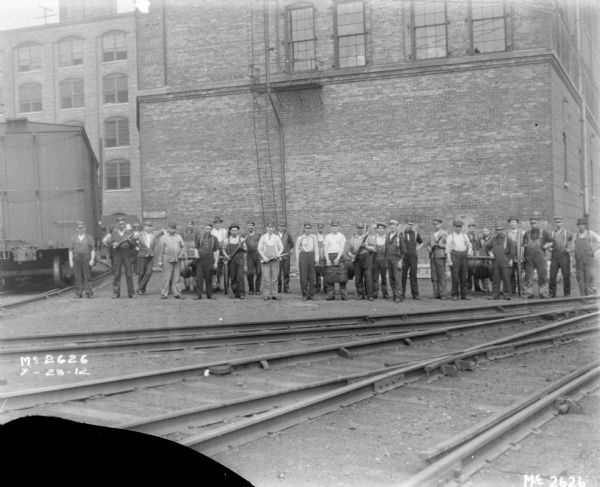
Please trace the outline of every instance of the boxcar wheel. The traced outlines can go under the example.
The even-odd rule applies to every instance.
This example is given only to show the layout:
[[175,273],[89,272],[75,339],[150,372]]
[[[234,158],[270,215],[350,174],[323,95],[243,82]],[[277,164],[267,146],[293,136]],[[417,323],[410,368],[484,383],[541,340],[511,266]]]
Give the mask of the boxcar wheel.
[[53,275],[54,283],[57,287],[61,288],[65,286],[65,278],[64,274],[62,270],[62,264],[60,256],[55,256],[53,260]]

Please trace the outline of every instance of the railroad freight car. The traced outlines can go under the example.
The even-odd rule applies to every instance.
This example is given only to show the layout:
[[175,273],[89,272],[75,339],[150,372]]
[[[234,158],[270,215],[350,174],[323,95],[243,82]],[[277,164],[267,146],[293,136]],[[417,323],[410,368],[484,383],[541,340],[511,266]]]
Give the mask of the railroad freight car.
[[98,224],[101,213],[101,194],[99,165],[85,132],[82,127],[32,122],[20,117],[0,124],[0,280],[5,287],[11,287],[17,278],[45,275],[52,275],[56,286],[62,286],[71,273],[68,263],[68,247],[70,239],[76,232],[76,221],[86,222],[88,232],[97,239],[99,230]]

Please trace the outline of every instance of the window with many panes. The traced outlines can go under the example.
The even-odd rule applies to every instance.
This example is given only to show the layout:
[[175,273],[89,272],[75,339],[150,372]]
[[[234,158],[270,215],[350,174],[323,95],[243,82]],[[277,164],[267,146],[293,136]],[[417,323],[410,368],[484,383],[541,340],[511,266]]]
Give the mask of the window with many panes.
[[19,88],[19,113],[34,112],[38,112],[42,111],[42,88],[40,84],[31,83],[22,85]]
[[123,32],[111,32],[102,36],[102,62],[108,62],[127,59],[126,34]]
[[437,2],[413,2],[412,7],[413,43],[413,59],[426,59],[444,57],[447,55],[447,31],[446,8],[446,2],[441,1]]
[[61,109],[84,107],[84,87],[83,80],[79,79],[70,79],[62,81],[59,85],[60,105]]
[[127,118],[123,117],[115,117],[105,121],[104,126],[105,137],[104,142],[105,147],[110,148],[108,147],[129,146],[129,123]]
[[128,102],[128,80],[127,75],[118,73],[105,76],[103,79],[103,104],[124,103]]
[[366,37],[365,26],[364,1],[348,1],[350,2],[337,3],[335,7],[336,51],[337,66],[342,68],[345,67],[362,66],[366,65]]
[[38,44],[28,43],[17,48],[17,71],[22,72],[32,71],[41,69],[41,45]]
[[84,61],[84,40],[77,38],[68,38],[60,41],[58,45],[59,57],[59,66],[64,67],[82,65]]
[[129,161],[120,159],[107,161],[105,166],[106,182],[106,189],[110,190],[130,188],[130,165]]
[[315,45],[316,41],[315,36],[314,11],[313,6],[309,4],[295,5],[288,7],[287,15],[288,51],[289,71],[298,71],[311,70],[315,69],[316,63]]
[[506,51],[506,45],[505,6],[503,2],[493,2],[487,1],[483,2],[471,1],[470,6],[471,32],[471,50],[473,54],[501,51]]

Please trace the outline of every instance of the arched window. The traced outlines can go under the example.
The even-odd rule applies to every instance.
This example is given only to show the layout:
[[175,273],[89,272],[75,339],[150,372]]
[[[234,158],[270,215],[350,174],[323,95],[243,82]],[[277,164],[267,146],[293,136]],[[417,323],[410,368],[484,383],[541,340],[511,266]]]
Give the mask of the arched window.
[[79,79],[70,79],[62,81],[59,85],[60,101],[60,108],[62,109],[82,107],[84,106],[84,91],[83,80]]
[[104,104],[120,103],[124,103],[128,102],[128,80],[127,75],[118,73],[114,74],[108,75],[103,78],[103,86]]
[[127,58],[126,35],[124,32],[116,31],[106,33],[102,37],[102,62],[108,62],[128,59]]
[[27,43],[17,47],[17,72],[23,72],[41,70],[41,50],[42,46],[39,44],[31,43]]
[[106,162],[105,168],[106,180],[106,189],[108,190],[125,189],[130,188],[130,165],[129,161],[121,159],[115,159]]
[[42,84],[30,83],[19,86],[19,113],[34,112],[42,112]]
[[73,37],[63,39],[59,42],[58,47],[59,67],[65,67],[78,65],[82,65],[84,61],[84,39]]
[[129,146],[129,122],[127,118],[123,117],[116,117],[108,119],[104,123],[104,127],[105,147],[110,147]]

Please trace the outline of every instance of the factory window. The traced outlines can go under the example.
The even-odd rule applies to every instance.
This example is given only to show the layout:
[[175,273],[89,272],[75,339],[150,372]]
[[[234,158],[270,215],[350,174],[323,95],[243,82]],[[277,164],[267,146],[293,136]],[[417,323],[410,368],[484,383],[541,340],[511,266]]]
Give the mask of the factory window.
[[129,161],[120,159],[107,161],[105,169],[106,169],[106,190],[126,189],[130,188],[130,165]]
[[347,67],[362,66],[366,65],[366,33],[364,9],[364,5],[363,1],[349,1],[351,2],[336,3],[335,10],[336,52],[337,66],[341,68]]
[[124,32],[110,32],[102,36],[102,49],[103,51],[102,62],[108,62],[128,59],[127,58],[126,35]]
[[117,117],[106,120],[104,124],[105,134],[105,147],[110,147],[129,146],[129,123],[127,118],[121,117]]
[[84,61],[84,40],[77,38],[68,38],[60,41],[58,45],[59,47],[59,66],[64,67],[82,65]]
[[19,86],[19,113],[34,112],[38,112],[42,111],[42,88],[40,84],[31,83]]
[[103,80],[103,94],[104,104],[123,103],[128,102],[128,85],[127,87],[128,79],[126,74],[112,74],[104,77]]
[[38,44],[28,43],[17,48],[17,71],[22,72],[41,70],[41,45]]
[[288,57],[289,69],[292,71],[303,71],[315,69],[316,64],[314,12],[313,6],[309,4],[299,4],[288,7],[287,13]]
[[412,9],[413,41],[413,59],[424,59],[444,57],[447,55],[447,37],[446,2],[412,2]]
[[471,44],[471,54],[502,51],[506,50],[505,6],[503,2],[483,2],[473,1],[470,4]]
[[60,108],[63,109],[83,107],[84,105],[84,89],[83,80],[79,79],[70,79],[62,81],[59,85],[60,101]]

